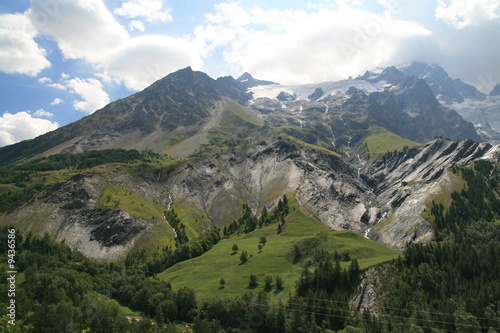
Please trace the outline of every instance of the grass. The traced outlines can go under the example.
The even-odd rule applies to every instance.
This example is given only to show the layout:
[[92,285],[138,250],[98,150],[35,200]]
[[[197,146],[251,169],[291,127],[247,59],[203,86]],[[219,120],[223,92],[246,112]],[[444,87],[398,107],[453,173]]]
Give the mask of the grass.
[[404,149],[405,145],[409,148],[421,146],[421,144],[405,139],[397,135],[382,128],[374,127],[369,132],[364,141],[368,147],[368,153],[375,159],[379,156],[387,152],[396,150],[400,151]]
[[447,172],[451,177],[451,186],[445,190],[439,192],[428,198],[425,204],[425,210],[420,215],[429,222],[432,223],[434,222],[434,217],[431,213],[432,203],[438,204],[442,204],[447,211],[451,205],[453,201],[451,194],[456,191],[459,192],[466,186],[465,180],[458,174],[453,174],[449,169]]
[[96,207],[106,209],[111,209],[115,210],[120,209],[127,212],[135,218],[146,220],[151,222],[152,226],[146,230],[145,234],[141,237],[134,247],[137,248],[145,247],[150,248],[161,248],[165,246],[175,246],[174,233],[170,225],[165,222],[163,214],[165,209],[160,203],[156,203],[149,200],[141,195],[126,187],[106,184],[99,199],[97,200]]
[[341,157],[342,156],[333,151],[317,145],[307,143],[295,137],[285,134],[278,134],[281,136],[289,139],[305,147],[325,153],[339,157]]
[[[350,231],[334,231],[312,219],[297,208],[287,217],[283,233],[277,235],[277,224],[269,225],[248,234],[234,235],[227,239],[223,239],[210,250],[201,256],[177,264],[158,275],[162,279],[171,283],[174,289],[184,286],[190,287],[196,290],[198,298],[202,300],[217,297],[234,297],[252,289],[247,286],[250,274],[257,274],[259,285],[255,290],[263,289],[265,276],[280,276],[284,282],[284,290],[278,291],[273,288],[268,292],[274,301],[288,297],[289,293],[294,291],[295,283],[299,276],[304,262],[312,257],[315,248],[325,249],[332,253],[348,250],[352,258],[357,258],[361,269],[399,257],[400,253],[365,238]],[[303,254],[300,261],[294,262],[294,244],[300,247]],[[259,239],[263,236],[267,237],[267,242],[262,251],[258,250]],[[240,257],[242,251],[247,251],[250,257],[246,263],[241,264]],[[223,289],[219,284],[221,278],[225,279],[226,284]],[[233,244],[237,244],[239,249],[236,253],[232,251]],[[350,262],[346,262],[343,265],[346,269]]]
[[179,136],[167,138],[164,142],[163,145],[163,149],[166,149],[171,147],[182,141],[183,141],[189,137],[188,135],[179,135]]
[[377,230],[380,230],[391,223],[395,216],[393,215],[390,216],[383,221],[378,223],[373,227]]
[[141,319],[142,321],[142,316],[141,312],[135,311],[127,307],[120,304],[119,305],[120,309],[123,315],[126,317],[134,319]]
[[211,129],[209,132],[210,145],[214,148],[232,148],[243,145],[247,143],[246,139],[252,134],[255,129],[261,126],[256,119],[255,119],[246,111],[244,107],[233,101],[228,100],[222,114],[221,120],[218,126]]
[[198,237],[199,235],[198,230],[202,230],[207,228],[211,226],[210,222],[203,212],[195,206],[187,204],[183,201],[175,201],[172,207],[175,211],[177,215],[182,222],[186,228],[186,234],[190,240]]
[[151,221],[164,219],[163,214],[164,209],[161,204],[156,204],[129,188],[110,184],[106,184],[99,198],[96,203],[96,207],[104,209],[113,209],[115,210],[120,209],[130,213],[133,217]]

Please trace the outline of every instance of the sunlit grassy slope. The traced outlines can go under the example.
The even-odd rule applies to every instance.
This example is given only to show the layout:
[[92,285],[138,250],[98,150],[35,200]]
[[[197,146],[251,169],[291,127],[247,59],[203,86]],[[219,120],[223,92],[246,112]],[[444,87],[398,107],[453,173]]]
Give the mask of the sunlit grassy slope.
[[[229,297],[240,295],[246,291],[252,290],[248,288],[249,277],[252,273],[257,275],[259,280],[259,286],[253,290],[264,289],[264,276],[280,276],[284,281],[284,290],[277,292],[275,288],[267,292],[273,296],[274,300],[285,298],[294,290],[295,282],[298,278],[304,263],[311,258],[317,249],[325,249],[331,253],[349,250],[351,258],[357,258],[362,269],[398,257],[400,253],[349,231],[334,231],[307,216],[294,206],[294,211],[287,217],[284,230],[281,234],[277,236],[277,224],[267,226],[248,234],[233,235],[228,239],[223,239],[210,250],[201,256],[178,264],[159,274],[160,278],[170,282],[175,289],[183,286],[187,286],[195,289],[200,299],[208,299],[214,297]],[[242,251],[247,251],[251,258],[245,263],[241,265],[240,258]],[[257,247],[262,236],[267,237],[267,242],[260,253]],[[298,246],[302,255],[299,261],[294,260],[294,245]],[[219,283],[222,277],[227,284],[222,289]],[[237,252],[232,251],[233,243],[239,247]],[[347,267],[350,262],[345,262],[342,266]]]
[[420,144],[403,138],[397,135],[382,128],[378,127],[373,127],[368,133],[364,141],[368,148],[368,153],[375,159],[379,156],[387,152],[396,150],[401,151],[406,146],[409,148],[420,146]]

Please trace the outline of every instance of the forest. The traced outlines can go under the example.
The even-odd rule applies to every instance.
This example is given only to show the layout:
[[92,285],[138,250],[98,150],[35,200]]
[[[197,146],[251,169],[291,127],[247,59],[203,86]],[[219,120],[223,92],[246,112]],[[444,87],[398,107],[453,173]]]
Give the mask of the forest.
[[[277,234],[290,210],[286,195],[272,212],[265,211],[257,218],[246,205],[241,217],[222,230],[212,229],[196,239],[188,239],[184,233],[174,247],[166,247],[155,252],[135,251],[119,262],[97,262],[89,260],[63,243],[56,243],[47,237],[38,238],[30,234],[17,233],[15,265],[17,270],[16,311],[17,326],[9,325],[5,315],[0,321],[0,332],[181,332],[190,330],[196,332],[476,332],[492,333],[500,331],[500,171],[499,166],[487,161],[479,161],[470,167],[452,169],[466,182],[463,190],[453,193],[451,206],[434,201],[430,207],[436,239],[428,244],[409,245],[401,258],[379,266],[379,298],[372,312],[358,312],[350,306],[349,302],[359,287],[363,272],[359,268],[356,258],[325,251],[305,263],[300,277],[286,301],[272,302],[264,289],[251,289],[235,298],[199,300],[194,290],[184,287],[174,290],[170,284],[157,278],[157,274],[177,263],[203,254],[221,239],[236,233],[249,233],[263,225],[277,223]],[[0,280],[7,281],[8,236],[11,226],[0,229]],[[3,283],[0,287],[0,306],[5,310],[8,303],[8,285]],[[142,313],[142,321],[127,320],[123,309],[130,309]],[[165,212],[182,234],[182,223],[174,210]],[[342,261],[348,265],[341,268]]]

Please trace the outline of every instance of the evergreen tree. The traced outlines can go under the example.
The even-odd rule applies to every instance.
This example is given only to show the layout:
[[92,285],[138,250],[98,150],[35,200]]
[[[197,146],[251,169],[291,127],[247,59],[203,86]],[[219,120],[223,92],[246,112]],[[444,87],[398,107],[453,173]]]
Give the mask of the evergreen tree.
[[240,258],[241,264],[242,264],[248,261],[248,253],[246,251],[242,251],[241,256],[240,254]]

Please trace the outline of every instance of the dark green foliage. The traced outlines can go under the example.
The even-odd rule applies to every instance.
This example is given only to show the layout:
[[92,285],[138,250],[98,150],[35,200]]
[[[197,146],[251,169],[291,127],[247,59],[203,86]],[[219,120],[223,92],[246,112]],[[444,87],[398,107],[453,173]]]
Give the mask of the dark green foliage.
[[248,261],[248,253],[246,251],[242,251],[242,254],[241,252],[240,258],[241,264],[243,264]]
[[159,155],[150,151],[140,152],[136,150],[111,149],[107,150],[90,151],[78,154],[71,154],[67,153],[63,154],[53,155],[20,165],[8,168],[4,167],[0,167],[0,184],[8,184],[13,185],[11,189],[0,195],[0,213],[4,212],[16,204],[45,189],[48,186],[42,182],[32,182],[33,176],[40,172],[59,170],[70,168],[74,168],[80,170],[108,163],[131,163],[141,161],[146,162],[150,162]]
[[112,149],[106,150],[94,150],[76,154],[67,153],[54,155],[17,166],[13,169],[18,170],[43,171],[59,170],[71,167],[78,169],[84,169],[108,163],[130,163],[138,161],[150,162],[152,158],[160,156],[159,155],[150,151],[140,152],[136,150]]
[[130,252],[125,261],[126,266],[128,267],[136,265],[142,268],[146,266],[146,272],[150,276],[161,272],[179,262],[200,256],[211,248],[220,241],[220,234],[219,229],[211,229],[196,239],[182,244],[175,249],[167,247],[158,252],[151,253],[148,257],[144,251]]
[[0,162],[0,166],[5,166],[16,161],[34,156],[43,152],[63,142],[68,139],[62,134],[56,134],[52,132],[43,135],[38,138],[31,140],[26,140],[15,144],[0,148],[0,156],[2,157]]
[[270,290],[272,288],[273,282],[273,277],[271,276],[266,276],[264,282],[265,280],[265,290]]
[[249,277],[249,283],[248,287],[251,288],[256,288],[258,284],[258,279],[256,275],[255,274],[251,274]]
[[[284,195],[282,200],[279,200],[278,206],[274,209],[271,214],[268,213],[267,208],[263,208],[260,218],[257,218],[252,212],[251,208],[247,204],[243,204],[243,213],[241,217],[227,226],[225,229],[224,236],[228,237],[233,234],[242,232],[245,233],[249,233],[255,230],[257,226],[262,227],[263,225],[267,225],[279,222],[284,226],[286,216],[290,213],[290,210],[287,197]],[[265,242],[260,241],[265,246]]]
[[185,231],[185,226],[178,217],[173,208],[169,210],[164,212],[165,217],[169,224],[175,229],[176,235],[176,245],[179,246],[189,241]]
[[[129,268],[119,263],[99,263],[90,261],[64,244],[52,242],[48,237],[36,238],[29,233],[24,237],[16,234],[16,267],[18,274],[24,273],[25,281],[16,289],[17,318],[26,318],[23,326],[31,325],[35,328],[30,332],[62,332],[79,333],[88,328],[93,332],[149,332],[152,323],[146,318],[145,324],[129,323],[121,311],[117,301],[133,309],[141,311],[145,316],[155,318],[157,322],[179,320],[192,321],[196,312],[196,297],[194,291],[188,288],[182,288],[176,291],[172,290],[170,284],[152,277],[146,277],[144,264],[129,264]],[[6,263],[7,235],[8,227],[0,228],[0,259]],[[6,284],[0,284],[0,304],[3,308],[6,303]],[[6,279],[6,270],[2,270],[0,277]]]
[[[453,202],[447,210],[442,204],[432,203],[431,212],[434,217],[434,229],[438,242],[425,245],[416,244],[408,246],[404,257],[388,267],[387,279],[382,292],[387,294],[384,300],[385,312],[393,318],[391,322],[393,326],[403,330],[426,331],[431,327],[445,331],[470,332],[487,332],[490,328],[498,331],[500,327],[499,305],[500,293],[500,226],[491,222],[500,220],[500,189],[498,185],[500,178],[500,170],[488,161],[480,161],[475,163],[474,167],[456,169],[455,173],[461,174],[467,185],[463,190],[452,194]],[[401,320],[395,318],[406,318]]]
[[275,284],[276,290],[283,290],[284,287],[283,280],[280,276],[276,276],[275,279]]

